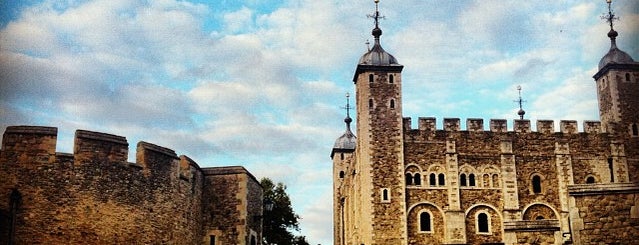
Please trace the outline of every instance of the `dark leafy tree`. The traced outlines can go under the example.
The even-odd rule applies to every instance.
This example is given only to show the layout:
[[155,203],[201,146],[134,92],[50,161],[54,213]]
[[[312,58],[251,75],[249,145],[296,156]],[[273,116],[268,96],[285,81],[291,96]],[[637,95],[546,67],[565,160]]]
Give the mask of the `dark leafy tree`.
[[305,236],[296,236],[294,239],[293,244],[296,245],[310,245],[308,241],[307,241]]
[[291,231],[299,231],[299,225],[298,220],[301,218],[293,211],[290,199],[286,191],[286,187],[282,182],[274,184],[272,180],[268,178],[262,178],[260,182],[263,188],[264,200],[268,200],[273,203],[272,210],[264,210],[263,219],[263,232],[264,244],[291,245],[307,245],[309,244],[304,236],[294,236]]

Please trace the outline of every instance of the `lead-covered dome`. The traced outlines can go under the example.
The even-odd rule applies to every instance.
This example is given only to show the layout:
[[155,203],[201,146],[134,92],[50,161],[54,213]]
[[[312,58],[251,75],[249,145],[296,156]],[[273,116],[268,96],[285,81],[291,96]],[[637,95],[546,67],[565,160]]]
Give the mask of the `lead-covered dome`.
[[345,121],[347,126],[346,129],[345,133],[336,140],[333,149],[348,150],[354,150],[356,146],[356,136],[351,132],[350,128],[350,124],[352,121],[351,117],[347,117],[344,121]]
[[616,38],[618,34],[616,31],[611,29],[609,33],[608,32],[608,36],[611,40],[611,47],[607,54],[600,60],[598,67],[600,70],[604,67],[609,64],[630,64],[635,62],[630,55],[623,51],[619,49],[616,45]]
[[375,42],[373,47],[366,53],[361,57],[358,64],[361,65],[387,66],[392,65],[397,65],[398,63],[397,59],[392,55],[384,50],[381,46],[379,36],[381,36],[382,32],[377,26],[372,32],[372,33],[375,38]]

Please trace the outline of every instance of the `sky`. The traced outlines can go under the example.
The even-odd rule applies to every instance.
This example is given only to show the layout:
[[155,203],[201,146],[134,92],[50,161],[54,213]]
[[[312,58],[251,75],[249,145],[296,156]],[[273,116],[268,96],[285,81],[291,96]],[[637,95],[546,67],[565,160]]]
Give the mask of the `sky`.
[[[135,161],[135,143],[145,141],[173,149],[179,155],[187,155],[203,167],[242,165],[258,178],[267,177],[287,185],[294,209],[301,217],[299,234],[305,235],[311,244],[332,244],[332,164],[330,154],[334,141],[345,131],[345,93],[355,94],[352,80],[359,57],[367,51],[366,41],[372,41],[373,20],[366,17],[376,9],[373,0],[218,0],[214,1],[194,0],[59,0],[0,0],[0,130],[12,125],[37,125],[58,127],[57,152],[72,152],[74,131],[79,128],[125,136],[130,144],[129,161]],[[440,129],[444,118],[460,118],[464,129],[466,118],[507,119],[512,130],[512,120],[517,118],[517,86],[521,86],[525,116],[534,126],[537,119],[572,120],[598,120],[598,111],[594,79],[598,63],[610,47],[609,26],[599,17],[608,12],[605,0],[516,1],[381,0],[379,6],[383,18],[380,23],[382,46],[403,65],[403,116],[412,117],[415,128],[418,117],[436,117]],[[615,24],[618,47],[639,61],[639,0],[616,0],[612,6],[619,19]]]

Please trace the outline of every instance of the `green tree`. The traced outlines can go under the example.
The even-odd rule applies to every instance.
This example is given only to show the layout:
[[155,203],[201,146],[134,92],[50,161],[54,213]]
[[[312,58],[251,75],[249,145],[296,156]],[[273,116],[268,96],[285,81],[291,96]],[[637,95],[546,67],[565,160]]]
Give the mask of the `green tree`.
[[268,178],[262,178],[259,183],[262,185],[265,202],[271,202],[273,205],[271,210],[264,210],[263,217],[263,236],[265,244],[290,245],[307,245],[309,244],[304,236],[296,236],[292,234],[291,230],[299,231],[299,225],[298,220],[301,218],[293,211],[290,199],[286,191],[286,186],[281,182],[274,184],[272,180]]

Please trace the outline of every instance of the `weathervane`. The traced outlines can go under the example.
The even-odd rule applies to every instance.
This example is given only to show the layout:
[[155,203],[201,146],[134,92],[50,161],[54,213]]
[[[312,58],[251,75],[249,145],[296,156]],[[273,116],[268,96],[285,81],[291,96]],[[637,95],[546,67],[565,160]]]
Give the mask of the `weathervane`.
[[380,15],[378,8],[379,0],[374,0],[375,4],[375,13],[373,14],[368,14],[367,17],[372,18],[374,19],[375,23],[375,28],[379,28],[379,19],[383,19],[386,17]]
[[520,85],[518,85],[517,88],[519,96],[519,99],[514,101],[514,102],[518,102],[519,106],[519,110],[517,114],[519,115],[521,120],[525,119],[524,118],[525,112],[522,107],[522,104],[527,101],[523,100],[522,101],[521,90],[522,89]]
[[350,108],[350,103],[349,96],[350,98],[350,93],[347,92],[345,98],[346,96],[346,107],[341,107],[341,109],[345,109],[347,113],[347,118],[350,118],[350,111],[352,108],[351,106]]
[[615,20],[619,20],[619,18],[615,16],[615,15],[612,11],[611,6],[612,0],[606,0],[606,1],[608,5],[608,14],[604,15],[603,15],[600,17],[608,22],[609,22],[610,28],[611,30],[615,30],[613,28],[613,23]]

